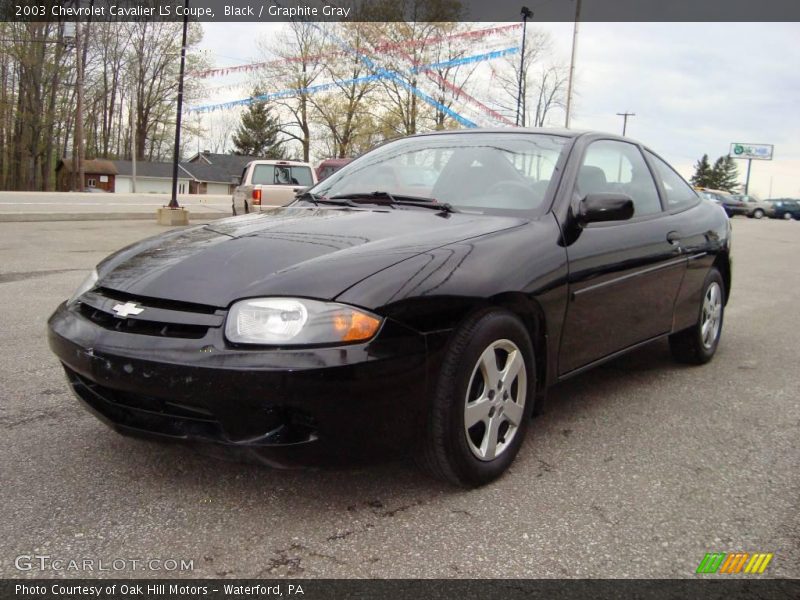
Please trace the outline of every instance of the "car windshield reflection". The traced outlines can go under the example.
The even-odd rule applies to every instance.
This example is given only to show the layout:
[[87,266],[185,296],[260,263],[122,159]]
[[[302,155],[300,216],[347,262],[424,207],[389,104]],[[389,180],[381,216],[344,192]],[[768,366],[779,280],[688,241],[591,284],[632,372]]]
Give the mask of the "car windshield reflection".
[[440,203],[463,209],[534,211],[542,208],[567,138],[553,135],[510,133],[487,133],[465,134],[461,133],[413,137],[390,143],[349,164],[311,190],[318,196],[339,197],[379,190],[400,197],[430,198]]

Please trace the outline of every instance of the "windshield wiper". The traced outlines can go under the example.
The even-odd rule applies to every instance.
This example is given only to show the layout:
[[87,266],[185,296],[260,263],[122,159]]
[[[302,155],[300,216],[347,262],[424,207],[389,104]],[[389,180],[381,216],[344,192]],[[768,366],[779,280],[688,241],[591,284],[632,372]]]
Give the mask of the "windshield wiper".
[[342,205],[354,207],[358,206],[357,204],[351,201],[346,201],[342,199],[335,198],[330,198],[312,193],[313,192],[306,191],[295,196],[295,201],[302,200],[308,200],[318,207],[320,203]]
[[348,199],[356,203],[360,200],[364,203],[386,204],[393,207],[397,205],[411,206],[415,206],[434,209],[442,212],[453,213],[458,212],[448,203],[443,203],[431,198],[407,195],[393,194],[386,191],[375,191],[373,192],[354,192],[332,196],[329,198],[332,200],[341,200]]

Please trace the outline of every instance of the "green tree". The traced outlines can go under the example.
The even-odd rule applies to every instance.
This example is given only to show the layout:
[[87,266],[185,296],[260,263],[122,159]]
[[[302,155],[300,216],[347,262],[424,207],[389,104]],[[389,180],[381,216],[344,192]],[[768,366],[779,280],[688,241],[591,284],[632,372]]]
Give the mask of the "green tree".
[[708,155],[704,154],[697,162],[694,166],[695,168],[695,172],[691,179],[691,183],[695,186],[700,187],[713,188],[713,180],[712,169],[708,159]]
[[715,162],[711,172],[713,185],[709,187],[729,192],[734,192],[738,187],[738,169],[736,164],[730,156],[721,156]]
[[[235,149],[234,154],[241,155],[256,156],[273,159],[282,158],[283,150],[283,142],[280,138],[280,125],[277,118],[273,117],[269,106],[264,102],[253,102],[242,115],[241,122],[232,138]],[[257,88],[253,93],[253,98],[257,98],[262,93]]]

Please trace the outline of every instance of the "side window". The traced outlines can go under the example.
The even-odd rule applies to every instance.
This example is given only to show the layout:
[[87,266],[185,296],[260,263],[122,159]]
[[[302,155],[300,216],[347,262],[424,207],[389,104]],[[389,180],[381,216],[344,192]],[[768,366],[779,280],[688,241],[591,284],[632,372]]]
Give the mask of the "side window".
[[657,175],[660,179],[663,185],[666,195],[667,206],[669,210],[692,204],[696,202],[697,198],[696,192],[667,163],[649,151],[646,151],[649,159],[654,166]]
[[662,209],[656,186],[649,169],[638,147],[629,143],[610,140],[600,140],[590,144],[585,154],[578,176],[576,191],[581,198],[592,193],[621,193],[629,195],[634,200],[634,217],[659,213]]

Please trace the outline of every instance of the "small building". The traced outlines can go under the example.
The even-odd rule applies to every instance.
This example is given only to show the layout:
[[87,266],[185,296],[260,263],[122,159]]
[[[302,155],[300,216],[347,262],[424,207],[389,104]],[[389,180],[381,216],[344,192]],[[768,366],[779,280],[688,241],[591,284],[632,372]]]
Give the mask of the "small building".
[[[171,194],[172,188],[173,163],[159,162],[136,161],[136,179],[135,192],[140,193]],[[118,172],[114,191],[118,193],[133,193],[133,163],[129,159],[112,161]],[[185,194],[190,193],[190,185],[191,177],[179,165],[178,176],[178,194]]]
[[[117,169],[112,161],[103,159],[89,159],[83,161],[84,179],[84,189],[97,189],[109,192],[115,192]],[[73,183],[74,163],[73,159],[65,158],[59,161],[56,167],[56,186],[58,191],[70,191],[74,188]]]
[[[187,161],[178,164],[178,194],[225,195],[232,194],[239,178],[247,164],[259,157],[212,153],[205,151],[193,156]],[[133,162],[129,160],[114,160],[95,159],[84,161],[86,174],[85,187],[120,193],[130,193],[134,192],[133,175]],[[136,161],[136,177],[135,192],[140,193],[171,194],[173,166],[173,162],[158,162]],[[72,187],[72,159],[62,159],[57,166],[57,183],[59,191],[69,191]]]
[[194,187],[198,191],[190,191],[190,193],[207,194],[232,194],[236,185],[235,181],[241,176],[247,164],[254,160],[260,160],[262,157],[212,153],[207,150],[194,155],[181,165],[191,174],[196,183]]

